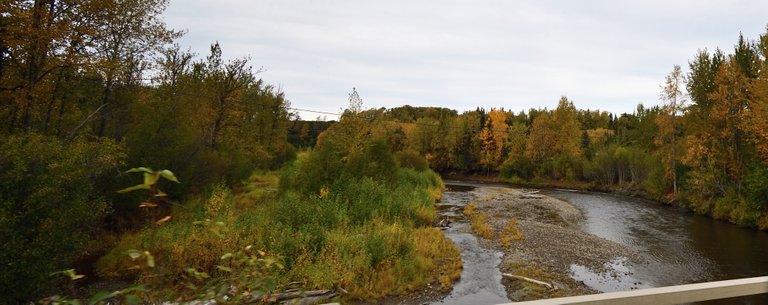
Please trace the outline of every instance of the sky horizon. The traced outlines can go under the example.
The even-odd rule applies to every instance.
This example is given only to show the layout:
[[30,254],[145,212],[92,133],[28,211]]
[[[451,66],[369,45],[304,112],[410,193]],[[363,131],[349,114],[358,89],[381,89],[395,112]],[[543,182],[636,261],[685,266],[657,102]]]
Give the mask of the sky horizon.
[[[200,59],[206,56],[212,43],[219,41],[226,59],[249,57],[254,70],[265,68],[258,76],[283,91],[293,107],[339,114],[347,105],[347,98],[354,86],[362,98],[364,108],[391,108],[405,105],[442,107],[465,111],[481,108],[501,107],[516,112],[533,108],[554,108],[561,96],[566,96],[580,109],[604,110],[616,114],[633,112],[639,103],[649,106],[659,105],[660,86],[675,64],[680,65],[686,73],[689,60],[701,49],[719,49],[731,54],[740,33],[752,41],[766,32],[768,4],[745,1],[579,1],[484,1],[481,6],[469,1],[447,1],[438,6],[428,1],[252,1],[220,0],[215,3],[200,0],[172,1],[163,16],[170,27],[188,32],[177,41],[184,49],[190,48]],[[324,114],[299,112],[303,120],[312,120]],[[325,114],[328,120],[336,119],[333,115]]]

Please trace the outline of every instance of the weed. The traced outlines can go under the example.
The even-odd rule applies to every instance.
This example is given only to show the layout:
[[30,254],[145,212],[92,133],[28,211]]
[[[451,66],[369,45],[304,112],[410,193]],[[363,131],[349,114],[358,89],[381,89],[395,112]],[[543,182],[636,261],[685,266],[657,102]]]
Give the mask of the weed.
[[518,230],[517,226],[517,220],[513,219],[509,219],[501,235],[500,240],[502,247],[506,248],[510,246],[513,240],[521,240],[523,237],[523,233]]
[[477,212],[477,207],[474,203],[469,203],[465,208],[463,213],[470,218],[470,223],[472,231],[477,235],[484,238],[488,239],[492,239],[495,235],[492,228],[488,223],[489,219],[487,215]]

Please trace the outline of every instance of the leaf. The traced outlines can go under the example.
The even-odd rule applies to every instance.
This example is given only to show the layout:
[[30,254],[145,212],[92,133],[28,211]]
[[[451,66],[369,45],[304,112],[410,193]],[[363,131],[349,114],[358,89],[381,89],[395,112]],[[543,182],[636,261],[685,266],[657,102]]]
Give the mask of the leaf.
[[88,302],[89,305],[93,305],[105,300],[113,296],[113,294],[109,292],[105,291],[99,291],[90,298]]
[[150,186],[142,184],[138,184],[140,185],[137,185],[130,187],[117,191],[117,193],[125,193],[130,192],[135,190],[146,189],[150,189]]
[[64,270],[56,272],[51,273],[50,276],[52,276],[60,274],[64,275],[70,278],[70,280],[77,280],[85,277],[85,275],[80,275],[76,273],[75,269],[66,269],[68,270]]
[[148,187],[148,188],[156,183],[159,178],[158,174],[156,173],[144,173],[144,185]]
[[231,253],[227,253],[225,254],[219,259],[224,260],[230,258],[234,256],[235,255]]
[[[151,254],[150,252],[146,251],[145,250],[144,254],[147,258],[147,266],[152,268],[155,267],[155,263],[154,258]],[[170,219],[170,216],[169,217]]]
[[141,251],[133,249],[129,249],[131,250],[126,251],[126,254],[130,256],[132,260],[134,260],[138,259],[142,255]]
[[157,204],[150,202],[143,202],[138,206],[141,208],[153,208],[158,206]]
[[125,298],[125,300],[126,304],[133,305],[137,305],[140,303],[140,299],[138,296],[134,295],[127,295]]
[[155,222],[155,225],[161,225],[166,222],[170,220],[171,218],[171,216],[167,216]]
[[217,265],[216,268],[222,271],[230,273],[232,272],[232,269],[231,268],[219,265]]
[[135,167],[137,168],[132,168],[127,171],[126,172],[126,173],[143,172],[149,173],[153,173],[153,170],[149,169],[151,168],[143,167]]
[[176,177],[175,177],[174,173],[169,170],[166,169],[159,172],[160,175],[164,178],[171,181],[178,183],[180,183]]
[[147,289],[145,285],[133,285],[135,286],[131,286],[120,291],[123,293],[136,292],[134,291],[146,292],[147,290]]

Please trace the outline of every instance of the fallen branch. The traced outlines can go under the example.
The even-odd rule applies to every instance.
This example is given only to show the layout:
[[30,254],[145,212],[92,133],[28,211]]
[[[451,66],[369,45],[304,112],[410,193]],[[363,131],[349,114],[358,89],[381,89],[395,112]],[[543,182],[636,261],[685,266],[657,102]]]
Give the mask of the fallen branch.
[[328,295],[335,294],[330,290],[325,289],[323,290],[319,290],[290,292],[282,293],[271,294],[269,299],[273,302],[294,299],[299,298],[316,297]]
[[281,301],[279,304],[284,305],[307,305],[320,304],[327,300],[331,299],[339,295],[336,292],[325,295],[322,295],[313,297],[309,297],[297,299],[293,299]]
[[505,273],[502,273],[502,276],[507,278],[521,280],[540,285],[544,286],[551,290],[555,290],[556,288],[554,285],[549,283],[534,279],[522,276]]

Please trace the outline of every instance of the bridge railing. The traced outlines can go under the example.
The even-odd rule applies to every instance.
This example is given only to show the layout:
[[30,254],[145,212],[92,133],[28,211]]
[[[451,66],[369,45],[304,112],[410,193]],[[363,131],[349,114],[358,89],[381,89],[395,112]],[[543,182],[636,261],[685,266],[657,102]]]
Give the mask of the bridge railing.
[[754,295],[768,293],[768,276],[692,284],[654,288],[643,289],[628,291],[549,299],[503,304],[507,305],[552,305],[556,304],[579,305],[592,305],[615,304],[633,305],[648,304],[679,304]]

